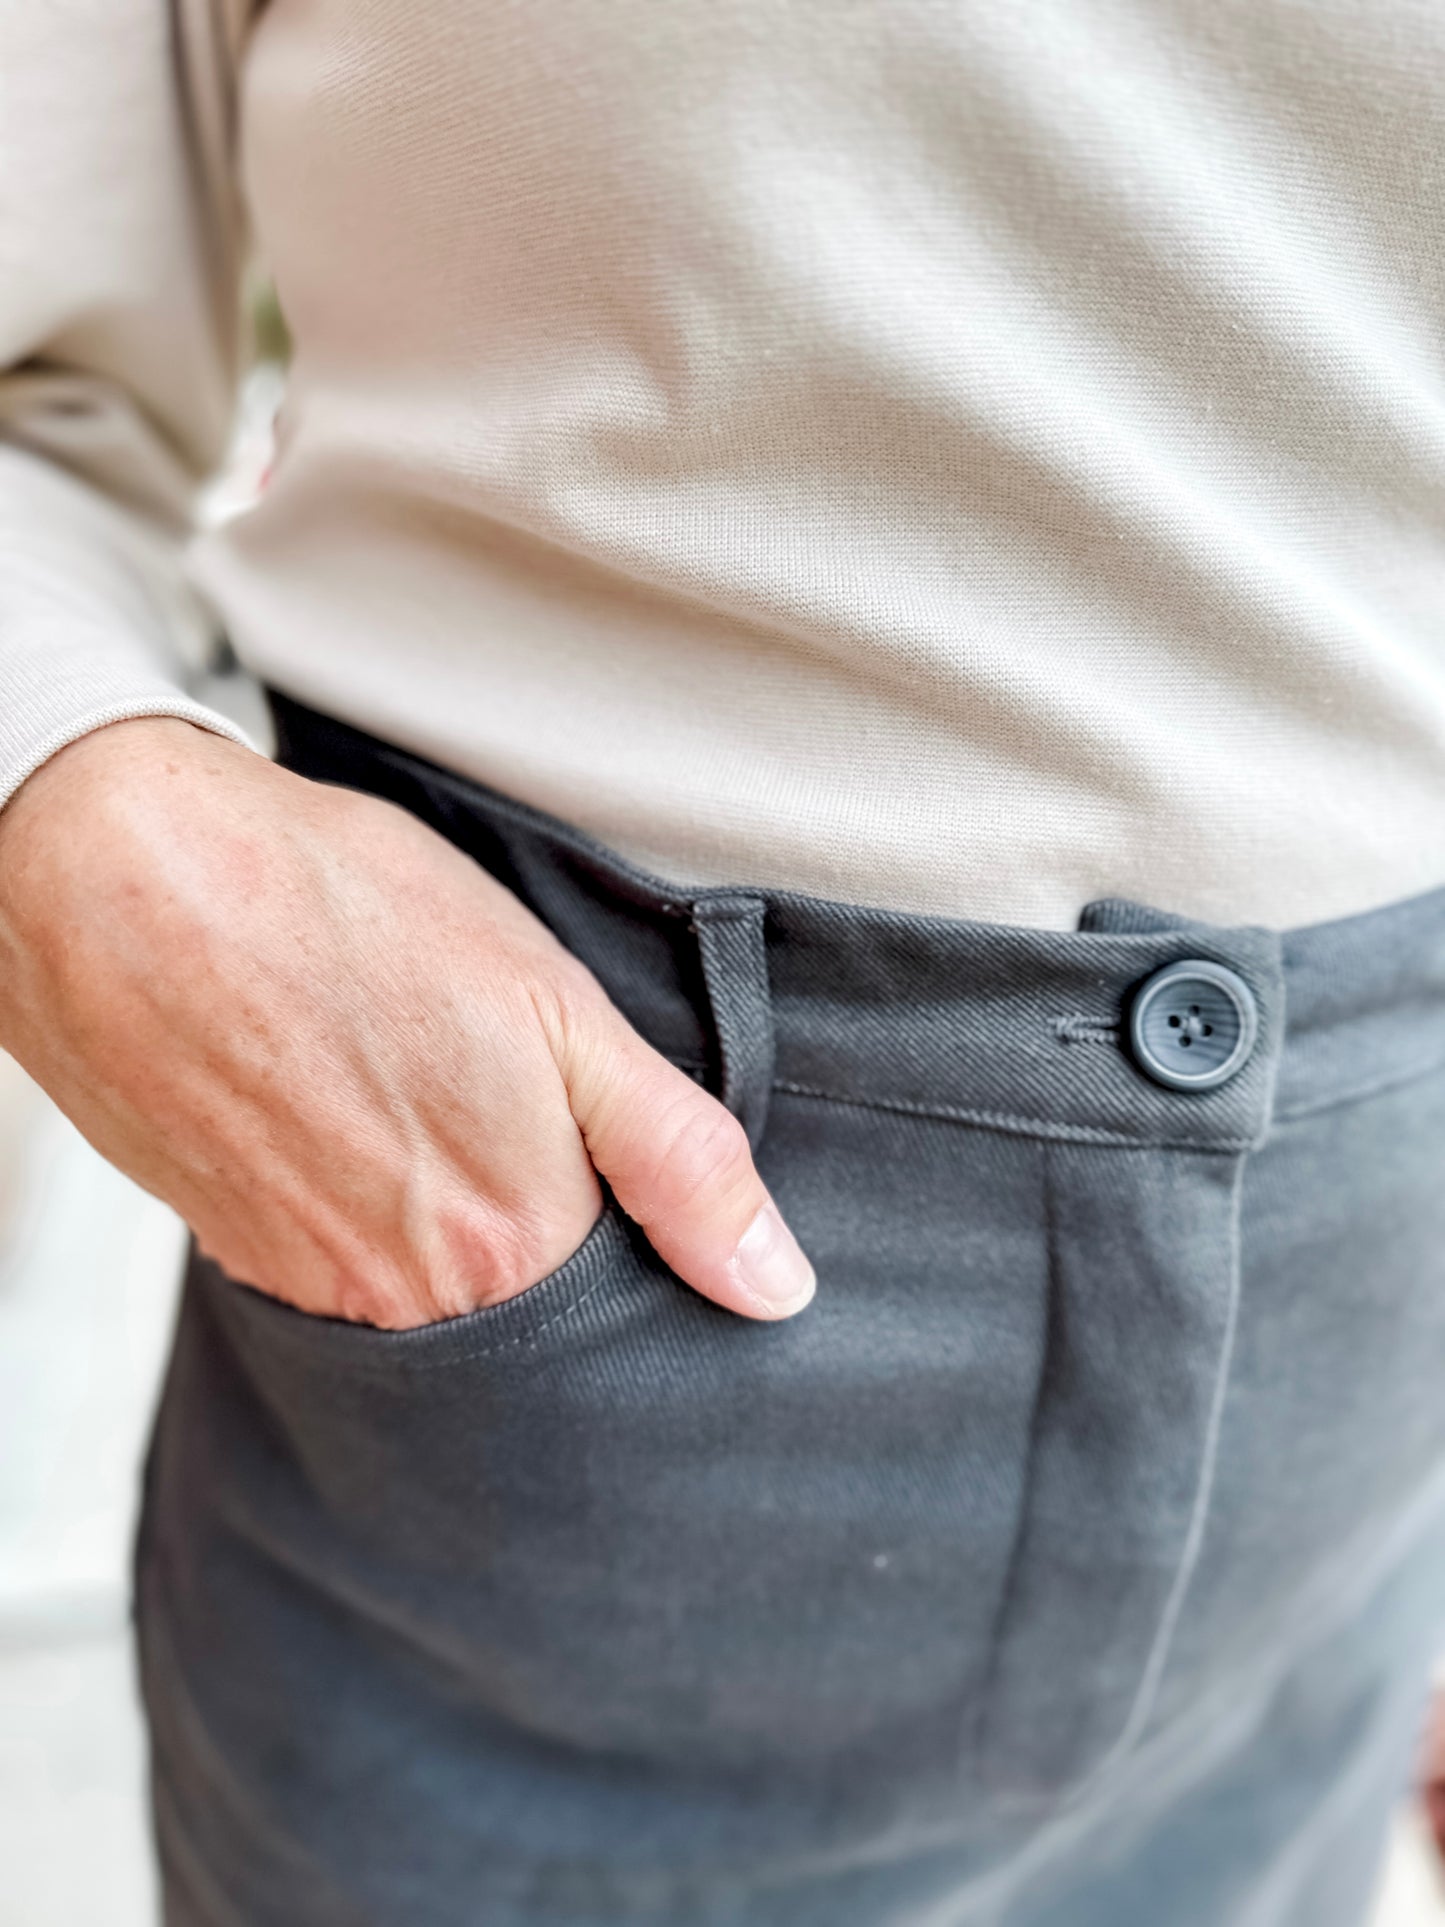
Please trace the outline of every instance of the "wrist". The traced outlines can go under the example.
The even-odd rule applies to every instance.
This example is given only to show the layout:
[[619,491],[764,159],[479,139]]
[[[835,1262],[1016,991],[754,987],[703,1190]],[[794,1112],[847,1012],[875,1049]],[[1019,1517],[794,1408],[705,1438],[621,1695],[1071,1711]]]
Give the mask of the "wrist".
[[74,838],[96,828],[100,806],[132,781],[149,782],[161,767],[176,768],[180,759],[192,757],[208,743],[236,752],[239,746],[182,718],[143,716],[102,725],[60,748],[32,771],[0,810],[0,900],[33,881],[43,890],[47,864],[75,858]]

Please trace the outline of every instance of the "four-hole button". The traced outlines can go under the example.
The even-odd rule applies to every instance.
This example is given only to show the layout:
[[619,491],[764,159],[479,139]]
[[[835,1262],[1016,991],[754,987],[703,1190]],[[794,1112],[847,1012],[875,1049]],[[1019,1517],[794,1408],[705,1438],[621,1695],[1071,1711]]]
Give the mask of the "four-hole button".
[[1155,1081],[1175,1089],[1200,1091],[1217,1087],[1236,1074],[1251,1054],[1258,1028],[1257,1006],[1251,989],[1237,973],[1213,961],[1190,958],[1166,965],[1143,982],[1131,1002],[1128,1036],[1136,1063]]

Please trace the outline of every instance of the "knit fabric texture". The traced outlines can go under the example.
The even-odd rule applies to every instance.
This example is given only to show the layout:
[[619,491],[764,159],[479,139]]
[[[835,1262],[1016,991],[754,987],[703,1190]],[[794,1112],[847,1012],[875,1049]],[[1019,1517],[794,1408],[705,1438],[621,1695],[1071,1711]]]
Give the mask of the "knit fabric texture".
[[[63,743],[119,716],[173,713],[238,733],[186,693],[211,633],[281,690],[581,826],[657,874],[699,885],[787,887],[866,905],[1068,929],[1085,901],[1115,892],[1203,918],[1284,926],[1345,915],[1445,882],[1445,13],[1434,0],[849,0],[550,0],[545,8],[395,0],[84,0],[58,7],[0,6],[0,798]],[[273,273],[297,345],[270,483],[252,510],[196,537],[194,498],[220,459],[238,380],[238,277],[253,250]]]

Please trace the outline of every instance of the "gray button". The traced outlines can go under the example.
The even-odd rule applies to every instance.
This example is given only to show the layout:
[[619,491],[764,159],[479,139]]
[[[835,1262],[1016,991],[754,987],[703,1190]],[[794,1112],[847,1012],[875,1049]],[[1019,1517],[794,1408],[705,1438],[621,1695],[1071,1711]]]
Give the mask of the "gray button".
[[1133,998],[1129,1021],[1130,1044],[1138,1065],[1157,1082],[1176,1089],[1197,1091],[1215,1088],[1236,1074],[1250,1055],[1258,1029],[1257,1005],[1251,989],[1237,973],[1213,961],[1189,958],[1166,965],[1144,981]]

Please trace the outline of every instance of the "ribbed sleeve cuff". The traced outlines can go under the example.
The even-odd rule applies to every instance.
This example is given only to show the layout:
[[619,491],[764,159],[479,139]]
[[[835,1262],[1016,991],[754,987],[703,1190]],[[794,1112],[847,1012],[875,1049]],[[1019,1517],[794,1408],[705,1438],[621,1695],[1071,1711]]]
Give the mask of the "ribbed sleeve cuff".
[[210,623],[181,575],[179,540],[55,467],[19,449],[0,447],[0,807],[50,755],[94,729],[116,721],[147,716],[180,717],[261,753],[250,737],[229,718],[188,695],[187,683],[203,667]]

